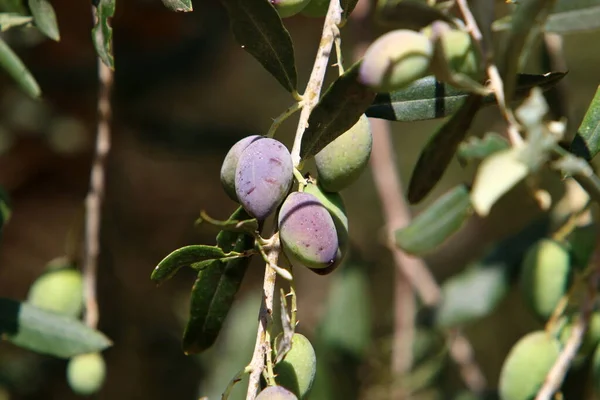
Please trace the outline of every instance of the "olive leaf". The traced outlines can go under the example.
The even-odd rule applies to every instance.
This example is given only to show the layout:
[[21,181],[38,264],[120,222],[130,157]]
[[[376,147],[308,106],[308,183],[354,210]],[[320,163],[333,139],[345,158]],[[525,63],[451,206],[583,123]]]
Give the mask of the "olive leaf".
[[111,346],[111,341],[102,333],[85,325],[82,321],[49,311],[40,309],[29,304],[6,298],[0,298],[0,338],[23,348],[40,353],[62,358],[69,358],[81,354],[101,351]]
[[208,260],[216,260],[230,256],[232,254],[225,253],[222,248],[217,246],[197,245],[190,245],[178,249],[172,252],[163,259],[155,268],[151,275],[151,280],[159,284],[173,277],[181,268],[186,267]]
[[330,143],[357,123],[358,120],[375,98],[376,93],[358,81],[360,60],[347,70],[333,82],[321,98],[311,113],[308,122],[308,126],[304,132],[302,139],[300,154],[302,161],[314,156]]
[[6,13],[2,12],[4,13],[0,13],[0,31],[4,32],[14,27],[22,26],[30,23],[33,21],[33,17],[29,16],[25,16],[17,13]]
[[40,87],[34,77],[14,51],[10,48],[6,42],[0,38],[0,65],[19,85],[23,91],[33,98],[39,97],[41,93]]
[[[433,75],[419,79],[403,89],[389,93],[379,93],[366,112],[367,117],[378,118],[395,121],[409,122],[447,117],[457,112],[465,102],[470,92],[458,89],[451,85],[440,82]],[[544,74],[518,74],[517,78],[515,99],[520,100],[528,96],[531,89],[537,87],[547,90],[555,86],[567,74],[562,72],[551,72]],[[484,97],[482,106],[495,105],[497,101],[494,93]]]
[[94,45],[97,53],[103,63],[111,69],[114,69],[114,64],[112,40],[112,28],[109,24],[109,19],[113,17],[115,10],[115,4],[116,0],[100,0],[94,2],[97,12],[98,19],[92,30],[92,36]]
[[246,215],[248,219],[239,220],[231,218],[225,221],[222,221],[211,218],[206,212],[202,211],[200,218],[196,222],[197,225],[206,222],[214,226],[220,227],[223,230],[234,232],[242,232],[251,235],[259,230],[259,224],[257,220]]
[[3,228],[10,219],[12,214],[10,202],[8,195],[0,186],[0,233]]
[[535,243],[548,235],[551,225],[548,216],[533,222],[515,234],[499,242],[479,260],[469,264],[463,271],[447,280],[442,286],[442,300],[439,306],[434,312],[433,322],[435,326],[442,328],[458,326],[484,317],[490,314],[507,294],[510,288],[511,283],[518,274],[521,262],[526,251]]
[[570,149],[572,153],[589,161],[593,159],[600,150],[600,86],[598,86],[595,94],[587,110],[582,122],[572,143]]
[[262,64],[265,69],[275,77],[284,88],[290,92],[295,92],[297,88],[297,76],[293,43],[289,33],[284,26],[278,13],[272,4],[266,0],[221,0],[227,10],[229,16],[231,29],[237,42],[258,61]]
[[406,0],[390,0],[388,1],[379,1],[375,10],[375,18],[377,22],[384,26],[396,29],[404,29],[419,30],[429,25],[438,19],[454,25],[454,21],[445,13],[439,8],[429,6],[426,1]]
[[496,153],[485,159],[479,167],[474,181],[471,193],[471,198],[474,209],[480,216],[484,216],[488,215],[492,207],[501,197],[525,178],[530,173],[528,165],[521,160],[522,151],[518,148],[511,148]]
[[178,12],[189,12],[193,11],[193,8],[191,0],[162,0],[164,5],[170,10]]
[[[232,259],[224,264],[218,261],[200,271],[192,289],[190,304],[190,314],[183,336],[183,349],[186,354],[200,353],[213,345],[232,306],[235,296],[239,289],[251,259],[250,257]],[[225,235],[220,237],[225,241],[217,243],[227,251],[244,252],[253,248],[254,244],[254,238],[243,233],[237,234],[224,231]],[[230,241],[229,237],[225,240],[225,236],[235,235],[237,239],[233,248],[227,245]]]
[[397,246],[410,254],[417,255],[422,255],[435,249],[456,232],[457,232],[472,212],[471,202],[468,188],[464,185],[460,185],[447,192],[420,214],[407,226],[395,231],[395,241]]
[[28,3],[36,27],[45,35],[49,38],[55,41],[59,41],[60,37],[58,25],[54,9],[48,0],[29,0]]
[[497,152],[509,148],[510,145],[506,138],[494,132],[486,133],[483,138],[473,137],[469,138],[461,143],[457,151],[457,157],[463,165],[470,161],[480,161]]
[[444,124],[436,131],[423,150],[417,162],[410,180],[407,197],[410,203],[418,203],[429,193],[441,178],[460,144],[467,134],[473,120],[482,103],[482,96],[471,94],[457,112]]

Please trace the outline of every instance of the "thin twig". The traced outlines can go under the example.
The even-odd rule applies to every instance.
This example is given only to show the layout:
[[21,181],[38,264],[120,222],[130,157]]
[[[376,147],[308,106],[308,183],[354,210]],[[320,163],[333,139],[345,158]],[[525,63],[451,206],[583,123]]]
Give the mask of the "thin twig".
[[[110,131],[111,109],[110,99],[113,80],[113,71],[98,58],[98,74],[99,82],[98,105],[98,120],[95,152],[90,177],[90,187],[85,202],[85,243],[83,269],[85,296],[85,323],[89,326],[95,328],[98,323],[99,315],[96,292],[97,278],[97,266],[100,247],[101,208],[105,190],[105,163],[111,147],[111,136]],[[96,25],[98,22],[98,17],[96,7],[91,7]]]
[[475,360],[474,351],[470,343],[463,334],[457,330],[449,332],[448,338],[448,346],[451,358],[458,365],[462,379],[471,392],[476,393],[481,393],[485,390],[487,383],[486,379]]
[[536,396],[535,400],[550,400],[555,393],[559,390],[570,367],[580,347],[588,327],[591,316],[593,312],[600,276],[600,270],[597,266],[591,275],[588,282],[589,284],[588,291],[581,305],[579,317],[572,328],[571,333],[567,342],[555,363],[546,378],[544,384]]
[[305,130],[308,126],[308,119],[313,108],[318,103],[330,56],[331,51],[334,44],[335,37],[339,32],[338,26],[341,20],[341,14],[342,12],[339,0],[331,0],[325,20],[321,38],[316,57],[306,90],[303,96],[305,103],[301,112],[297,129],[291,153],[293,165],[298,166],[300,162],[300,154],[302,137]]

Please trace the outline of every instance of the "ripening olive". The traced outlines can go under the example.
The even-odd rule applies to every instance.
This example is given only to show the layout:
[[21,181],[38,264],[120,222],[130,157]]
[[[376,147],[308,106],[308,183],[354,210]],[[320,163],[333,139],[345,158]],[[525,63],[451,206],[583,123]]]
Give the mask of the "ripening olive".
[[275,8],[278,12],[281,18],[285,18],[293,16],[300,12],[309,4],[310,0],[270,0],[271,3]]
[[258,394],[255,400],[298,400],[298,397],[293,393],[281,386],[269,386]]
[[241,153],[252,143],[263,136],[258,135],[252,135],[242,139],[233,145],[226,155],[221,168],[220,177],[223,188],[228,196],[234,201],[239,202],[235,188],[235,178],[236,170]]
[[31,286],[28,295],[28,302],[36,307],[72,317],[78,317],[83,309],[83,282],[81,272],[73,268],[52,268],[43,273]]
[[431,60],[433,56],[433,46],[429,39],[423,34],[411,30],[401,29],[386,33],[373,42],[366,51],[359,70],[359,80],[365,85],[379,92],[389,92],[398,90],[423,77],[428,74]]
[[[282,361],[275,365],[274,370],[276,377],[276,382],[294,393],[300,399],[305,398],[311,390],[316,372],[316,354],[309,340],[303,335],[295,332],[292,338],[292,344],[291,348]],[[275,338],[273,348],[277,349],[279,341],[282,339],[282,333]]]
[[323,269],[335,263],[340,255],[338,237],[332,216],[316,196],[305,192],[293,192],[286,198],[281,207],[278,217],[279,233],[283,250],[293,266],[296,261],[309,268]]
[[318,181],[321,187],[329,192],[339,192],[355,182],[366,168],[368,164],[372,147],[373,139],[369,121],[367,117],[363,114],[355,125],[331,142],[325,148],[315,155],[315,159],[318,175]]
[[104,359],[100,353],[90,353],[78,355],[70,359],[67,368],[67,380],[72,390],[79,395],[90,395],[96,393],[102,386],[104,382],[106,373],[106,367]]
[[301,14],[306,16],[315,18],[324,17],[327,13],[329,5],[329,0],[311,0],[305,8],[301,12]]
[[535,331],[524,336],[513,346],[503,364],[499,379],[499,395],[501,400],[530,400],[534,398],[537,392],[545,380],[548,373],[558,357],[560,352],[560,343],[555,338],[551,337],[544,331]]
[[566,294],[571,283],[572,271],[569,254],[565,248],[555,241],[548,239],[543,239],[530,248],[527,252],[523,260],[520,282],[521,290],[525,301],[529,308],[541,319],[545,321],[549,318],[562,297]]
[[[438,52],[434,47],[434,54],[431,66],[432,71],[440,81],[446,81],[451,80],[447,70],[448,69],[453,73],[460,73],[475,79],[479,78],[482,72],[481,63],[481,58],[470,34],[466,31],[461,29],[451,28],[447,23],[440,21],[436,21],[434,26],[439,27],[440,36],[439,38],[442,52]],[[431,39],[433,32],[433,24],[421,30],[424,34]],[[447,65],[447,69],[443,67]]]

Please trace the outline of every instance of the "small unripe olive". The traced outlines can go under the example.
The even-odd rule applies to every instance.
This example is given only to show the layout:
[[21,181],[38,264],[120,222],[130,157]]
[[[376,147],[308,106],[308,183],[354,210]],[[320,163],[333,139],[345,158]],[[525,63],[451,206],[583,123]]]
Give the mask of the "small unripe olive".
[[401,89],[418,79],[427,76],[433,54],[433,46],[429,39],[419,32],[401,29],[386,33],[373,42],[366,51],[359,70],[359,80],[365,85],[379,92],[389,92]]
[[329,0],[311,0],[305,8],[301,12],[301,14],[306,16],[315,18],[324,17],[327,13],[329,4]]
[[364,113],[359,119],[355,125],[334,140],[314,156],[317,169],[319,185],[328,192],[338,192],[344,189],[356,181],[367,167],[371,152],[373,139],[369,121]]
[[310,0],[270,0],[271,3],[275,8],[278,12],[281,18],[285,18],[293,16],[299,13],[309,4]]
[[42,274],[31,286],[28,295],[28,302],[37,307],[46,310],[73,317],[79,316],[83,308],[83,282],[81,272],[72,268],[57,268],[55,269],[50,269]]
[[520,282],[521,290],[525,301],[529,308],[542,320],[547,320],[552,314],[561,299],[568,291],[572,276],[569,253],[564,247],[555,241],[548,239],[543,239],[530,248],[527,252],[523,260]]
[[[442,81],[447,81],[451,79],[447,74],[446,68],[442,68],[445,64],[451,72],[463,74],[475,79],[479,78],[482,72],[480,55],[470,34],[466,31],[461,29],[451,28],[447,23],[438,21],[435,24],[440,27],[440,43],[444,53],[438,53],[434,48],[434,56],[431,65],[431,69],[438,79]],[[428,26],[421,31],[431,39],[433,32],[432,26]]]
[[244,138],[235,143],[231,148],[226,155],[221,168],[220,177],[223,188],[228,196],[235,202],[239,202],[235,187],[235,178],[236,170],[240,156],[245,149],[253,142],[262,137],[258,135],[253,135]]
[[[316,354],[309,340],[304,335],[297,333],[293,334],[291,348],[282,361],[275,365],[274,371],[276,375],[276,382],[294,393],[300,399],[305,398],[311,390],[316,372]],[[283,338],[281,334],[275,339],[273,348],[277,349],[279,341]]]
[[560,353],[560,343],[555,338],[551,337],[544,331],[536,331],[528,334],[523,337],[513,346],[503,364],[499,379],[499,395],[501,400],[529,400],[533,399],[545,380],[548,373],[554,364]]
[[69,385],[74,392],[80,395],[90,395],[96,393],[102,386],[104,382],[106,373],[106,367],[104,359],[100,353],[90,353],[78,355],[69,360],[67,368],[67,380]]
[[293,393],[281,386],[269,386],[258,394],[255,400],[298,400],[298,397]]

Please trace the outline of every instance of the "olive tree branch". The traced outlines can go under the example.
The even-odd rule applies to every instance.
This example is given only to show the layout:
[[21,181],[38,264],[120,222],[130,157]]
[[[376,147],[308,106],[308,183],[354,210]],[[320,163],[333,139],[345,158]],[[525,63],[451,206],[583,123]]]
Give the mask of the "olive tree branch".
[[[105,163],[111,147],[111,136],[110,131],[111,109],[110,98],[113,80],[113,71],[103,63],[100,57],[97,58],[99,87],[97,110],[98,114],[97,132],[94,157],[91,170],[89,190],[85,200],[85,240],[83,266],[83,270],[85,301],[85,323],[89,326],[95,328],[98,322],[99,316],[96,291],[97,277],[97,266],[100,247],[101,210],[105,189]],[[92,10],[95,25],[98,24],[98,11],[93,5]]]
[[301,162],[300,157],[301,143],[304,131],[308,126],[308,120],[311,112],[319,100],[331,52],[335,39],[339,33],[338,25],[341,21],[341,17],[342,11],[339,0],[330,0],[328,11],[326,15],[322,33],[316,57],[310,77],[303,98],[305,103],[302,109],[291,153],[293,164],[297,168]]

